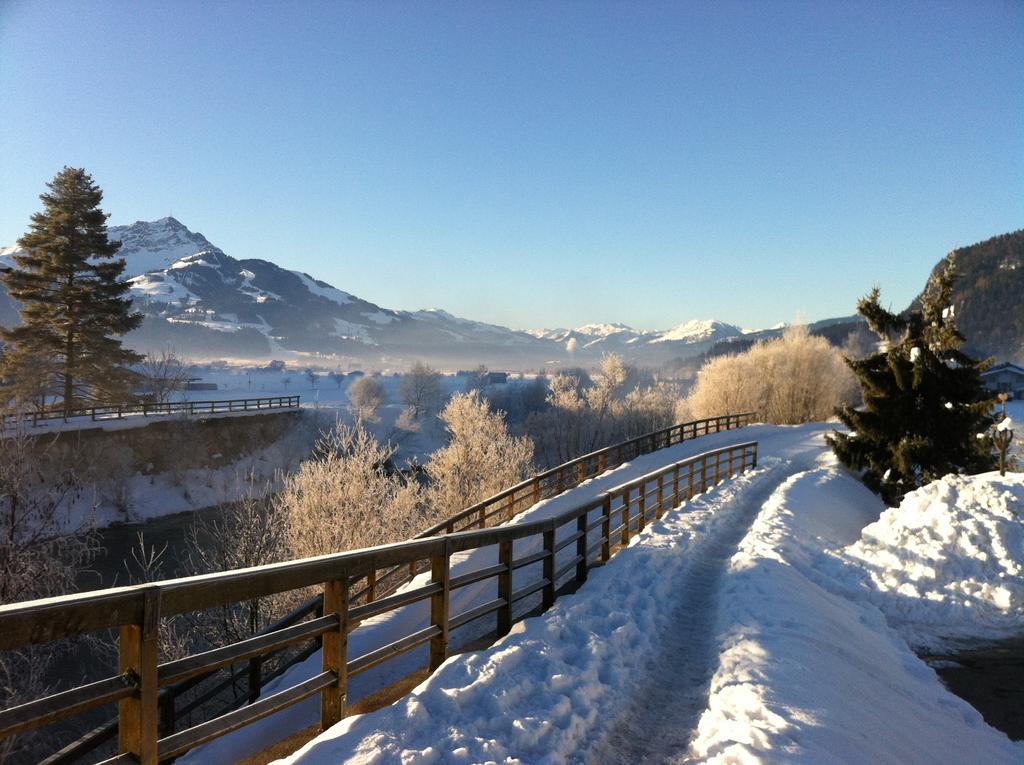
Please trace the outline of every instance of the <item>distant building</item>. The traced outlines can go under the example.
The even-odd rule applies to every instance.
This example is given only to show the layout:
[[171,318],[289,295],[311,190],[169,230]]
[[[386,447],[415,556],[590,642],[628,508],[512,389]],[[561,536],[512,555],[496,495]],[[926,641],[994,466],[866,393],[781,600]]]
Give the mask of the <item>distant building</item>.
[[1024,399],[1024,368],[1009,362],[1005,362],[995,365],[980,375],[985,386],[994,393],[1005,392],[1013,399]]
[[489,372],[487,376],[487,384],[504,384],[508,382],[508,372]]
[[186,385],[186,391],[215,391],[219,389],[217,383],[211,383],[195,381],[189,381]]

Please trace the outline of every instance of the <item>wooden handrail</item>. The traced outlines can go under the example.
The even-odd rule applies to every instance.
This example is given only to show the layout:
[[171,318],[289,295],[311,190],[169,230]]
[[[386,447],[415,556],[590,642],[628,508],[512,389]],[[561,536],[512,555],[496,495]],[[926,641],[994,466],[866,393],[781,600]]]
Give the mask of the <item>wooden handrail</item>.
[[134,403],[99,405],[78,408],[66,415],[63,410],[47,410],[0,414],[0,432],[9,425],[21,423],[36,427],[48,421],[88,418],[92,421],[119,419],[129,416],[153,417],[178,414],[199,415],[211,415],[244,411],[255,411],[299,409],[301,395],[291,395],[219,400],[192,400],[158,403]]
[[[430,669],[438,667],[449,654],[448,633],[454,627],[496,612],[499,636],[511,628],[514,603],[540,591],[544,608],[553,603],[559,582],[569,575],[584,582],[595,551],[602,562],[609,558],[617,547],[612,537],[618,533],[623,546],[646,525],[683,500],[757,464],[757,443],[748,442],[717,449],[677,462],[620,485],[554,517],[519,524],[466,531],[278,564],[0,606],[0,648],[6,649],[113,628],[120,629],[120,666],[138,687],[118,703],[121,755],[131,755],[142,765],[156,765],[158,759],[173,756],[315,694],[321,694],[323,727],[336,723],[344,715],[348,677],[430,642]],[[158,690],[160,682],[216,668],[236,659],[257,656],[297,637],[322,634],[323,673],[267,698],[188,729],[159,738]],[[160,618],[315,585],[324,586],[322,617],[197,655],[158,666],[154,642]],[[348,657],[347,637],[361,618],[391,611],[422,599],[430,599],[430,624],[357,657]],[[353,579],[390,566],[403,566],[429,559],[431,584],[368,606],[351,606],[348,594]],[[71,708],[93,700],[111,689],[86,686],[0,712],[0,731],[27,730],[77,710]],[[498,599],[453,616],[450,611],[453,580],[463,584],[493,578],[498,579]],[[524,559],[512,559],[513,541],[542,537],[544,554],[529,557],[529,563],[543,563],[543,577],[513,590],[512,573]],[[499,564],[450,578],[451,555],[498,545]],[[573,556],[556,569],[556,556],[562,547]],[[556,543],[557,532],[568,526],[571,532]],[[612,527],[614,514],[622,518],[621,529]],[[590,539],[599,527],[602,536]],[[111,699],[125,695],[110,691]]]

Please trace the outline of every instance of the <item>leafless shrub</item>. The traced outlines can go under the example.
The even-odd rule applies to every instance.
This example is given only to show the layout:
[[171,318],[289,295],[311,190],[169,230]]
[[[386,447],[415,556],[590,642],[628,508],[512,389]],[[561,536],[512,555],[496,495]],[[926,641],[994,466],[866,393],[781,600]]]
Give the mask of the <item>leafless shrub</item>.
[[[140,531],[137,536],[136,544],[131,548],[123,563],[128,584],[138,584],[156,582],[167,578],[166,571],[166,554],[168,547],[166,543],[160,548],[146,544],[144,533]],[[158,651],[162,661],[174,660],[189,655],[194,638],[191,628],[192,624],[185,614],[159,620]]]
[[533,443],[527,438],[510,436],[503,414],[492,412],[477,390],[453,396],[440,415],[449,435],[449,444],[434,453],[425,466],[430,480],[428,491],[429,504],[435,511],[447,516],[490,496],[526,478],[532,471]]
[[823,338],[811,336],[805,326],[789,328],[782,338],[761,342],[743,354],[716,358],[708,362],[699,373],[697,383],[688,400],[692,412],[697,418],[748,410],[757,411],[761,420],[781,424],[791,424],[829,419],[839,404],[849,401],[856,393],[856,385],[839,352]]
[[437,411],[441,404],[442,394],[440,373],[421,362],[416,362],[408,372],[402,376],[399,386],[399,396],[409,412],[412,419],[421,420]]
[[[31,438],[20,424],[16,423],[0,438],[0,603],[4,604],[62,595],[75,590],[77,576],[88,568],[98,551],[98,541],[85,522],[72,518],[72,504],[82,490],[77,477],[53,449],[53,441]],[[53,644],[0,653],[0,707],[6,708],[46,695],[50,690],[51,667],[71,650],[70,640]],[[31,759],[42,740],[40,734],[25,734],[0,741],[0,761],[17,756]]]
[[159,352],[147,355],[141,365],[140,371],[144,381],[146,389],[154,402],[159,404],[166,403],[172,400],[174,396],[186,389],[191,373],[191,363],[181,358],[172,347],[167,347]]
[[[271,496],[269,487],[251,473],[238,479],[243,485],[240,499],[222,517],[207,520],[200,515],[189,531],[189,569],[195,575],[265,565],[289,558],[287,519],[278,504]],[[249,638],[279,616],[296,600],[296,596],[284,594],[257,598],[195,614],[196,623],[192,626],[210,645],[221,645]]]
[[358,379],[350,385],[347,392],[350,402],[350,407],[358,423],[375,421],[377,417],[377,412],[386,399],[386,394],[383,384],[375,378],[365,376]]

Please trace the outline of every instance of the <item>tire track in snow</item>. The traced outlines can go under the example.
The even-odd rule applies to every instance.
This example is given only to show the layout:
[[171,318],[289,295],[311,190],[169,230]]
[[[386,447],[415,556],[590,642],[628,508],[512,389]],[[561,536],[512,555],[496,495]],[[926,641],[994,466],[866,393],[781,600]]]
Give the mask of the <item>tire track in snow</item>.
[[750,488],[730,522],[698,545],[691,555],[691,563],[678,585],[680,596],[662,627],[661,649],[646,662],[644,677],[639,678],[621,714],[608,724],[606,732],[584,756],[587,765],[635,765],[639,763],[686,763],[690,740],[707,705],[710,683],[718,664],[719,649],[715,630],[721,584],[727,565],[764,504],[780,484],[799,469],[791,462],[772,479]]

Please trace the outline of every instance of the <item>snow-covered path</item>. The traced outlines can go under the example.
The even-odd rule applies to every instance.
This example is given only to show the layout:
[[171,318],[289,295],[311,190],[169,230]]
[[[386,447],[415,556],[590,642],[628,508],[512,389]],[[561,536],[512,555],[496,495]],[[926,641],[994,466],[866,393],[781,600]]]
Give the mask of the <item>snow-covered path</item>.
[[718,646],[715,631],[721,584],[727,565],[760,509],[778,485],[797,468],[791,464],[781,467],[770,482],[749,488],[738,496],[737,512],[723,528],[695,544],[685,575],[673,581],[680,598],[672,605],[670,617],[662,627],[661,647],[647,659],[642,678],[624,704],[625,708],[586,755],[586,761],[595,765],[628,765],[645,762],[671,762],[686,752],[692,735],[707,705],[709,684],[718,662]]

